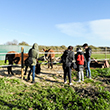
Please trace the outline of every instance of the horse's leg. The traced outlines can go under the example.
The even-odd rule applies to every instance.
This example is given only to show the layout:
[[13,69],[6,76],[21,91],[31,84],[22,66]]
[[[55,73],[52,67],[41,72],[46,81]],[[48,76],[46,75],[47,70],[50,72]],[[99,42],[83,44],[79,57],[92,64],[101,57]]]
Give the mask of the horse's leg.
[[51,57],[50,61],[51,69],[53,68],[53,59]]
[[50,68],[50,62],[48,60],[48,68]]
[[50,57],[48,60],[48,68],[50,68]]
[[25,67],[25,71],[24,75],[26,75],[28,67],[28,66]]
[[12,71],[12,67],[10,65],[8,68],[7,66],[8,72],[8,74],[12,73],[10,74],[14,75]]
[[8,66],[7,68],[8,72],[8,74],[10,74],[10,70]]
[[10,66],[10,71],[12,75],[14,75],[12,70],[12,66]]
[[51,70],[53,67],[53,60],[51,58]]

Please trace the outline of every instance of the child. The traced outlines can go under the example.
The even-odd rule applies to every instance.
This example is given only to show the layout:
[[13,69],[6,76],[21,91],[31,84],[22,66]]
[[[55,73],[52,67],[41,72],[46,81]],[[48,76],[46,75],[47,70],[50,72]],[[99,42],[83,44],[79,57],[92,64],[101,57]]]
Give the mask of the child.
[[76,61],[78,74],[79,80],[76,82],[81,82],[81,77],[83,82],[84,80],[84,75],[83,71],[85,59],[82,51],[81,48],[77,48],[77,54],[75,55],[75,59]]

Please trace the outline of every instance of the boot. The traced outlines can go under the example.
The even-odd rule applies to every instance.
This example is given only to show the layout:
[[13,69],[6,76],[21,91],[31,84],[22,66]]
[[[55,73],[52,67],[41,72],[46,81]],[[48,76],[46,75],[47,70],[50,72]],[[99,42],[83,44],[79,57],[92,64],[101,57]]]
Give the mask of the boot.
[[34,80],[30,83],[35,83],[35,80]]
[[28,75],[27,80],[30,80],[30,75]]

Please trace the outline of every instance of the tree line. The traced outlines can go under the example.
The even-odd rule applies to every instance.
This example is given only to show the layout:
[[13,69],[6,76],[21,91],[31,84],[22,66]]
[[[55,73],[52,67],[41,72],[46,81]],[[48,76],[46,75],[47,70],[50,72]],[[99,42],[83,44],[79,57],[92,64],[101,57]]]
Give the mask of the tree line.
[[[49,46],[39,45],[39,50],[41,51],[44,49],[42,48],[47,49],[52,49],[56,51],[62,51],[68,48],[66,47],[68,46],[63,45],[59,46]],[[18,42],[17,40],[12,40],[14,41],[9,41],[4,44],[5,45],[19,45],[30,46],[32,46],[27,43],[28,42],[23,41],[19,43]],[[101,51],[106,51],[104,50],[110,51],[110,47],[96,47],[92,45],[88,46],[95,52],[100,50]],[[73,46],[73,47],[75,51],[77,47],[81,47],[82,49],[82,45],[75,45],[77,46]]]

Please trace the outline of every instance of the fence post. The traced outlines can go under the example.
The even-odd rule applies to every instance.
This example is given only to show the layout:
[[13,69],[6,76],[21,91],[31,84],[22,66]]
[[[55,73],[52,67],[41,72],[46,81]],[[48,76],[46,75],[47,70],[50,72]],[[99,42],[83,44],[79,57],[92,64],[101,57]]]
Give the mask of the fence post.
[[105,59],[107,59],[107,47],[105,47]]
[[24,66],[23,63],[23,59],[24,55],[23,57],[24,53],[24,49],[25,48],[21,47],[21,78],[23,79],[24,72],[23,71]]

